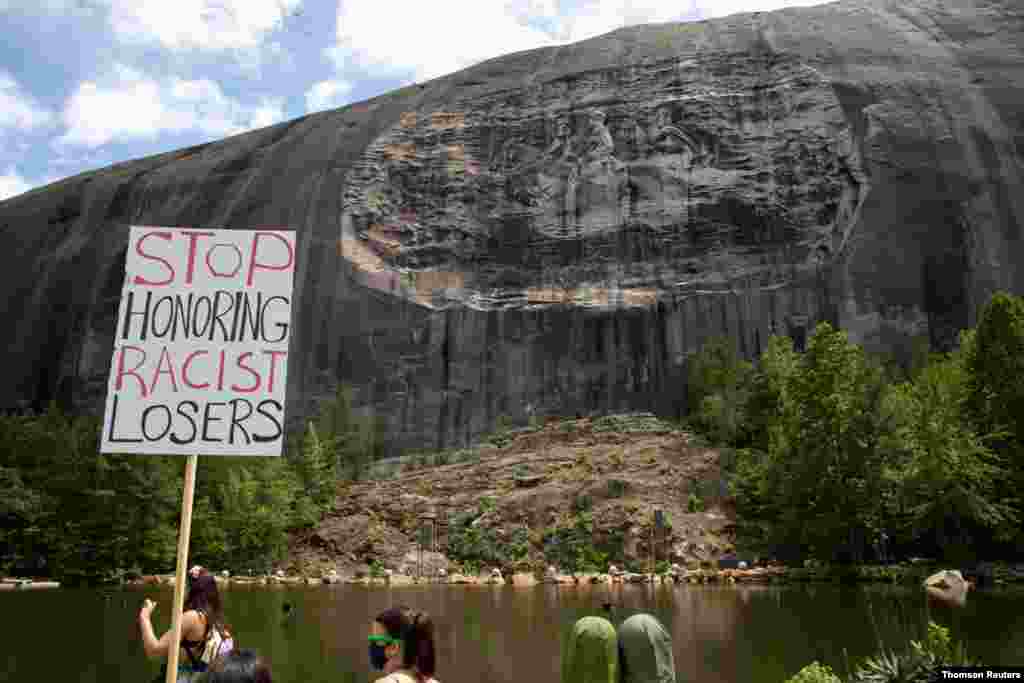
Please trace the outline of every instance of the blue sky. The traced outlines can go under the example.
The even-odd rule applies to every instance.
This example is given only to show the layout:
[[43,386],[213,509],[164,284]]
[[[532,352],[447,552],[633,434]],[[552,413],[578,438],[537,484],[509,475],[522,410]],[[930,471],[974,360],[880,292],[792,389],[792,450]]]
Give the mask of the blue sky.
[[407,84],[441,76],[489,58],[536,47],[574,42],[637,23],[698,20],[745,12],[822,4],[822,0],[453,0],[434,2],[409,0],[0,0],[0,151],[0,200],[91,169],[221,138],[376,96]]

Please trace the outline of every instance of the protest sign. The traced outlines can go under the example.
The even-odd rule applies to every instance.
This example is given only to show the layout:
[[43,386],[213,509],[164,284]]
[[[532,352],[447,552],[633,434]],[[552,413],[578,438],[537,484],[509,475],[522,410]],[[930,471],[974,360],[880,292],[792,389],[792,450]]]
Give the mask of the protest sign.
[[105,453],[237,455],[280,455],[284,432],[284,406],[295,254],[294,232],[273,230],[209,230],[132,227],[126,259],[126,275],[119,309],[106,406],[101,451]]
[[166,683],[177,679],[185,578],[198,454],[280,456],[284,434],[284,412],[292,293],[296,256],[294,231],[277,230],[213,230],[131,226],[126,258],[125,275],[116,328],[100,452],[107,453],[187,455],[172,610],[172,638],[168,652]]

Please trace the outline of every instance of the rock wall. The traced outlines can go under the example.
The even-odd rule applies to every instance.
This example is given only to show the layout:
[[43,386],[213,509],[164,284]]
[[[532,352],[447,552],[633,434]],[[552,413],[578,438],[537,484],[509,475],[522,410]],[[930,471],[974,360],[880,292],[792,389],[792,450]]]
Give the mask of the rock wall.
[[455,445],[489,429],[498,416],[642,409],[671,414],[682,409],[683,358],[713,335],[729,334],[744,354],[757,354],[774,332],[802,339],[818,320],[832,320],[869,348],[900,351],[921,335],[946,348],[994,289],[1024,292],[1021,173],[1024,154],[1024,9],[1012,0],[851,1],[694,23],[633,27],[569,46],[513,54],[365,102],[200,146],[90,172],[0,203],[0,267],[7,277],[0,297],[10,323],[0,331],[5,349],[0,407],[57,399],[99,412],[106,385],[129,225],[294,228],[300,236],[288,413],[297,422],[340,381],[356,384],[361,405],[387,418],[394,445]]

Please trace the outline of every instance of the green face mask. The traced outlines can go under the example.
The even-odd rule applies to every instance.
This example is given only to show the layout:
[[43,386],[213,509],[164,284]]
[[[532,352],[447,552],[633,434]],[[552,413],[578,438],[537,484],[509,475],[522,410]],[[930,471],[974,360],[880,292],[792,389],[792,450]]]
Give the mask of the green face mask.
[[383,670],[387,660],[385,649],[387,645],[400,643],[401,641],[390,636],[386,635],[372,635],[368,637],[369,645],[369,655],[371,667],[376,670]]

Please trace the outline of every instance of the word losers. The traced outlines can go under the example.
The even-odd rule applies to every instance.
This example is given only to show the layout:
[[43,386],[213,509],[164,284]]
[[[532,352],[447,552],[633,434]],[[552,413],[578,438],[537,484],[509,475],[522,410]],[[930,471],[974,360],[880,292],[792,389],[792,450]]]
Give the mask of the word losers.
[[[225,401],[200,402],[191,400],[180,401],[173,408],[161,403],[155,403],[142,410],[134,429],[125,427],[123,418],[119,420],[119,396],[115,394],[112,399],[111,416],[107,437],[110,443],[128,443],[157,442],[167,438],[175,445],[188,445],[196,442],[238,444],[265,443],[277,440],[283,433],[283,405],[276,400],[265,399],[256,404],[244,398],[236,398]],[[266,427],[268,422],[273,429],[270,433],[256,432],[255,428]],[[255,424],[249,422],[253,417]]]

